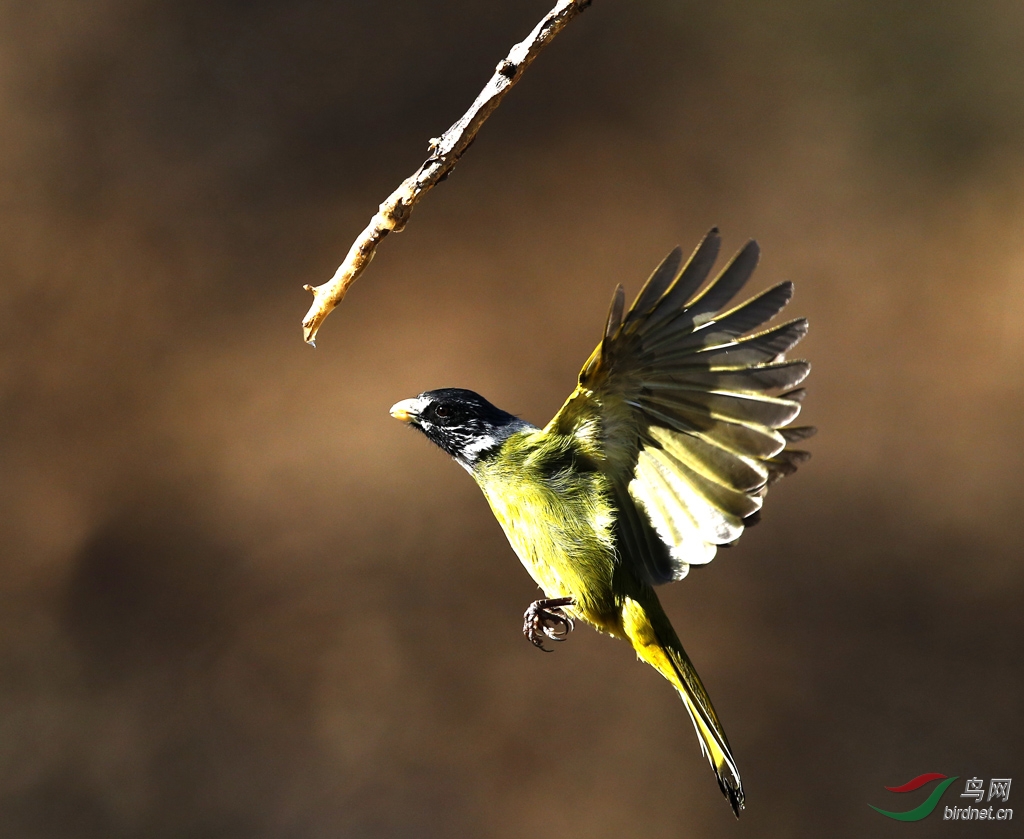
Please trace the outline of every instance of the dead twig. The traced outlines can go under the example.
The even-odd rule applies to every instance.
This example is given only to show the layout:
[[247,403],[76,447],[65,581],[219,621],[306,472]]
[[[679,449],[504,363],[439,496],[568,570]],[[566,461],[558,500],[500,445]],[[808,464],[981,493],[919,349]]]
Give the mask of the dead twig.
[[572,20],[590,5],[591,0],[559,0],[537,25],[526,39],[515,45],[497,66],[495,72],[466,113],[441,136],[430,141],[428,157],[415,173],[404,181],[380,206],[378,211],[350,248],[346,258],[329,281],[319,286],[304,285],[305,289],[313,293],[314,300],[303,321],[304,340],[314,346],[317,332],[327,315],[341,302],[347,291],[372,259],[378,245],[387,234],[403,230],[415,204],[435,185],[446,177],[472,142],[483,124],[543,48]]

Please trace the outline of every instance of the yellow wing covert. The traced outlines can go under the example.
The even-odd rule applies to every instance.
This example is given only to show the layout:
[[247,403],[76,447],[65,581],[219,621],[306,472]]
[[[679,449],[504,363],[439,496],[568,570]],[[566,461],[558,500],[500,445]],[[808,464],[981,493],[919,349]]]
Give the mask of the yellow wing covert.
[[792,295],[792,283],[782,283],[733,308],[724,309],[750,278],[760,255],[756,242],[749,241],[714,279],[700,291],[717,257],[721,238],[713,228],[683,266],[681,249],[676,248],[653,273],[626,314],[621,285],[615,292],[603,339],[581,371],[578,387],[548,426],[549,431],[576,437],[588,453],[603,462],[620,516],[617,526],[620,556],[652,585],[683,578],[691,565],[710,563],[720,545],[732,544],[757,517],[769,483],[794,471],[810,454],[788,446],[815,433],[812,427],[787,427],[798,416],[804,391],[796,388],[811,368],[805,360],[786,361],[783,355],[805,336],[808,322],[801,318],[755,333],[785,307]]

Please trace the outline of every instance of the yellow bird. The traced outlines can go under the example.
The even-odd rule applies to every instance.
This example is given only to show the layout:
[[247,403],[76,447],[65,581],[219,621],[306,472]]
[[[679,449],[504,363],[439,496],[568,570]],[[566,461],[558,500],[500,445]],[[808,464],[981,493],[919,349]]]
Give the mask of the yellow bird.
[[792,471],[810,454],[788,446],[815,433],[812,427],[788,427],[799,413],[804,390],[796,388],[809,372],[809,363],[783,357],[808,331],[802,318],[753,333],[783,309],[792,295],[792,283],[784,282],[727,311],[722,311],[750,278],[760,256],[757,244],[751,241],[700,291],[719,253],[720,237],[713,228],[683,266],[682,251],[677,247],[653,273],[626,314],[622,286],[616,289],[602,340],[581,370],[577,388],[543,430],[500,410],[472,391],[450,388],[426,392],[393,405],[391,415],[416,427],[466,469],[478,483],[518,557],[546,596],[527,609],[523,633],[542,650],[544,639],[563,641],[577,619],[631,643],[639,658],[653,666],[680,693],[705,753],[736,816],[745,805],[742,782],[729,742],[704,687],[660,603],[653,587],[684,578],[691,566],[708,564],[720,546],[733,544],[758,517],[769,484]]

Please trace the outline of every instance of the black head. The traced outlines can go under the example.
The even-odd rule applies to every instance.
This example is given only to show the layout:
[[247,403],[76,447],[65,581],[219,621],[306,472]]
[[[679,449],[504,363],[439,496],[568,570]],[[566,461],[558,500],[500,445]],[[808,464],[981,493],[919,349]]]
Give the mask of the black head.
[[475,392],[455,387],[425,392],[414,398],[401,401],[390,408],[392,416],[419,429],[434,443],[471,471],[477,462],[498,450],[503,442],[513,433],[532,426],[510,414],[497,408]]

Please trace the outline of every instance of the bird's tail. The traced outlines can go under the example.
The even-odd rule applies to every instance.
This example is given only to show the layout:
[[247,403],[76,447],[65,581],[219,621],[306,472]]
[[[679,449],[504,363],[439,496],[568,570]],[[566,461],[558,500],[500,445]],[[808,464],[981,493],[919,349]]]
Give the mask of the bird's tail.
[[739,773],[726,736],[702,683],[653,591],[647,590],[644,604],[627,596],[622,611],[623,628],[639,658],[651,665],[673,685],[682,698],[696,730],[702,750],[715,772],[721,789],[737,817],[744,806],[744,793]]

